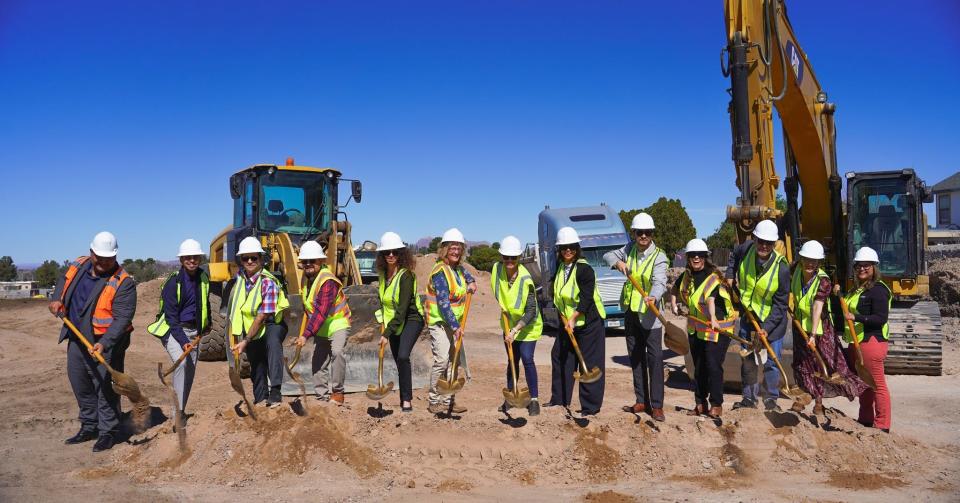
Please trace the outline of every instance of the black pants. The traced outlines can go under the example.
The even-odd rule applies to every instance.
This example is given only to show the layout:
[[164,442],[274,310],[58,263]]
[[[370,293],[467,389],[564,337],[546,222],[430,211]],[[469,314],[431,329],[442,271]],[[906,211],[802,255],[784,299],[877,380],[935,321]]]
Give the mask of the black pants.
[[[561,328],[551,351],[551,364],[552,368],[550,405],[571,405],[574,382],[573,372],[578,370],[578,359],[568,336]],[[574,330],[574,334],[577,340],[588,370],[598,366],[603,372],[605,368],[605,330],[603,321],[599,317]],[[603,401],[606,372],[595,383],[579,383],[579,395],[582,412],[588,414],[598,413]]]
[[[79,408],[79,419],[84,430],[91,431],[97,430],[102,434],[116,434],[119,428],[121,413],[120,398],[113,389],[110,376],[105,367],[92,357],[80,342],[71,336],[68,343],[67,354],[67,374]],[[111,350],[103,353],[104,358],[116,371],[124,372],[125,353],[130,343],[129,335],[121,338]]]
[[633,384],[637,403],[646,405],[655,408],[663,408],[664,390],[662,344],[662,328],[643,329],[638,312],[626,312],[626,332],[625,337],[628,354],[633,375]]
[[389,336],[390,348],[398,370],[399,392],[401,401],[412,401],[412,371],[410,358],[413,347],[417,340],[419,335],[423,328],[423,321],[411,321],[407,320],[401,334]]
[[284,321],[278,324],[272,323],[266,324],[264,335],[248,344],[245,351],[250,365],[250,377],[253,387],[254,402],[257,403],[267,399],[272,388],[279,393],[284,377],[282,344],[287,335],[288,328]]
[[695,399],[697,404],[706,407],[709,400],[710,406],[721,406],[723,402],[723,364],[731,338],[721,335],[717,342],[704,341],[694,336],[689,336],[689,343],[692,357],[694,362],[695,390]]

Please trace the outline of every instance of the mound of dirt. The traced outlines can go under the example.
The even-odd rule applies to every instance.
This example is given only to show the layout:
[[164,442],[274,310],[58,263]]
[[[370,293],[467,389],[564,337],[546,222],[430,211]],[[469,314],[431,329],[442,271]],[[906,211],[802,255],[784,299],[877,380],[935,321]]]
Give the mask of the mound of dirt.
[[942,316],[960,317],[960,258],[942,258],[932,262],[928,272],[930,277],[930,291],[932,298],[938,302]]

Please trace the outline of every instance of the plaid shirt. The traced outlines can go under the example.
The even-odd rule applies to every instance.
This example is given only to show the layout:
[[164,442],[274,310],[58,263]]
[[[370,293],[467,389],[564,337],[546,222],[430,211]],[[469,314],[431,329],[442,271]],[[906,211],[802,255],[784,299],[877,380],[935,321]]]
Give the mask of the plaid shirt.
[[[264,276],[261,286],[261,294],[262,300],[257,314],[269,314],[276,313],[277,309],[278,291],[278,285],[270,278]],[[255,284],[261,275],[260,271],[248,279],[245,274],[241,274],[244,280],[245,289],[248,294]]]
[[303,337],[308,338],[314,336],[327,319],[334,305],[339,288],[336,282],[332,281],[326,281],[320,288],[312,302],[314,311],[309,317],[308,322],[304,330]]

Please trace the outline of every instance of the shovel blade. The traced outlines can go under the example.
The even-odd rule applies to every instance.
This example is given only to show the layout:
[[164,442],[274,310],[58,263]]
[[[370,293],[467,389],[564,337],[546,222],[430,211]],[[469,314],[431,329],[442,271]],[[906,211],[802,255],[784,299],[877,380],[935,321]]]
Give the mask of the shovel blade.
[[802,397],[807,394],[800,388],[796,386],[781,386],[780,390],[785,396],[796,399]]
[[872,375],[859,361],[856,361],[856,370],[858,375],[871,389],[875,390],[877,386],[875,381]]
[[579,371],[575,371],[573,375],[574,379],[586,384],[592,383],[598,381],[602,377],[603,373],[598,367],[595,367],[582,375]]
[[157,372],[162,384],[166,387],[169,387],[169,385],[165,380],[165,376],[162,367],[162,363],[158,362]]
[[452,381],[438,380],[437,385],[437,389],[439,394],[447,396],[453,395],[463,388],[465,381],[465,377],[461,377]]
[[370,399],[375,401],[379,401],[389,395],[393,390],[394,386],[394,382],[390,382],[383,386],[379,387],[374,385],[368,385],[368,388],[366,392],[366,396]]
[[113,371],[111,376],[113,381],[113,389],[119,394],[127,397],[132,402],[141,402],[145,400],[136,381],[127,375],[121,372]]
[[833,374],[825,380],[831,384],[841,386],[845,385],[847,382],[845,378],[839,374]]
[[531,401],[531,397],[528,388],[521,388],[516,393],[506,388],[501,390],[505,400],[511,407],[518,408],[526,408]]

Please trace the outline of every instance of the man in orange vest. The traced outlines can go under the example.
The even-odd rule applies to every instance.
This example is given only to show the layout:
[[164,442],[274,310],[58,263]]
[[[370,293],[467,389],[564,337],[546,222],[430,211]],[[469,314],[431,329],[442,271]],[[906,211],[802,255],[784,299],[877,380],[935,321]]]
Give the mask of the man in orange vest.
[[67,355],[67,374],[79,408],[80,431],[75,435],[65,440],[65,444],[76,444],[97,439],[92,451],[97,452],[113,448],[121,414],[119,397],[113,390],[110,377],[105,368],[94,359],[93,352],[99,352],[112,367],[123,373],[125,352],[129,345],[136,305],[136,283],[117,262],[117,240],[109,231],[96,234],[90,245],[90,255],[75,259],[57,283],[49,309],[52,315],[67,317],[93,345],[93,351],[88,351],[65,325],[61,330],[59,342],[68,340]]

